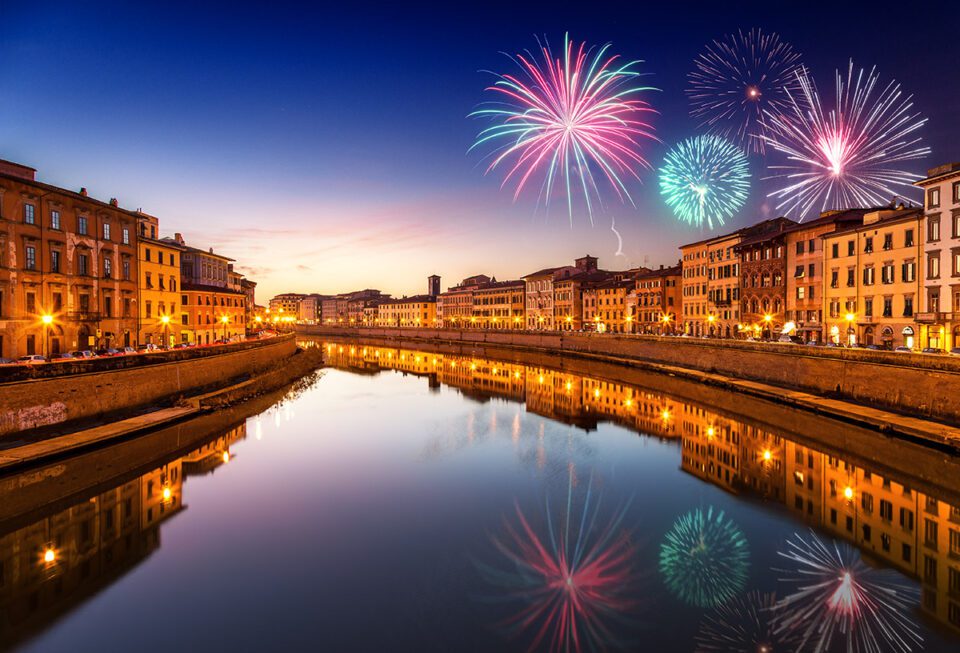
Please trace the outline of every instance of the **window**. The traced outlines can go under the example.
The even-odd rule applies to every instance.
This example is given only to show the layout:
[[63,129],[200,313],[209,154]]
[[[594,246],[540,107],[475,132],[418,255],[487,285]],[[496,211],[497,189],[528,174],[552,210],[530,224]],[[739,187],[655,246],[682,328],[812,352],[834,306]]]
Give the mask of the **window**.
[[801,300],[805,299],[805,287],[799,285],[796,289],[796,299]]
[[152,317],[152,302],[148,300],[145,303],[145,317],[149,318]]
[[953,263],[952,276],[960,276],[960,249],[954,249],[953,252]]
[[103,267],[103,274],[104,278],[111,278],[112,274],[112,260],[109,258],[104,258]]
[[36,224],[35,209],[34,205],[29,203],[24,205],[24,222],[31,225]]
[[836,258],[839,257],[839,243],[833,243],[832,246],[831,254],[832,258]]
[[151,262],[151,258],[152,254],[151,250],[149,248],[145,248],[145,259],[147,262]]
[[88,220],[86,216],[78,216],[78,233],[81,235],[88,235]]
[[33,246],[26,246],[25,251],[26,260],[25,261],[25,269],[30,270],[36,270],[36,248]]
[[88,256],[85,254],[79,254],[78,257],[78,269],[77,271],[79,275],[88,275]]
[[863,269],[863,284],[867,286],[874,285],[875,278],[874,277],[874,268],[871,266]]
[[885,499],[880,499],[880,517],[888,522],[892,522],[893,516],[893,506],[891,502]]
[[796,253],[799,254],[803,254],[804,252],[804,241],[798,241],[796,244]]
[[839,288],[839,270],[835,269],[831,271],[831,288]]
[[28,292],[25,297],[26,301],[26,311],[31,314],[36,313],[36,295],[32,292]]
[[58,273],[60,272],[60,252],[56,250],[51,250],[51,258],[50,262],[51,272]]
[[949,553],[953,556],[960,556],[960,531],[953,529],[949,529]]
[[940,264],[939,253],[928,254],[928,266],[927,277],[930,279],[935,279],[940,277]]
[[146,272],[145,273],[145,286],[148,288],[153,288],[152,277],[152,273],[148,271]]
[[908,317],[913,317],[913,302],[914,301],[912,296],[906,296],[904,300],[904,309],[903,316]]
[[113,316],[112,307],[112,299],[108,296],[104,296],[104,315],[109,318]]
[[851,240],[847,242],[847,256],[854,256],[855,254],[855,241]]
[[924,538],[924,543],[933,550],[937,550],[938,542],[938,525],[936,521],[927,518],[925,519]]
[[928,217],[927,221],[928,227],[928,242],[940,241],[940,222],[939,217]]
[[816,268],[814,263],[810,263],[808,266],[807,274],[811,278],[815,276],[815,272]]
[[62,293],[53,293],[53,312],[58,313],[62,311]]
[[131,269],[130,266],[130,262],[128,258],[124,257],[122,264],[122,278],[125,280],[130,280]]
[[61,223],[60,212],[54,209],[51,213],[51,228],[57,230],[61,230]]
[[85,294],[81,294],[79,297],[79,301],[80,311],[85,313],[89,312],[89,295]]
[[887,233],[884,236],[883,250],[888,250],[893,248],[893,233]]
[[940,188],[930,188],[927,193],[927,208],[938,208],[940,205]]
[[847,287],[852,287],[856,285],[855,276],[855,269],[851,267],[847,271],[847,284],[846,282]]
[[909,229],[905,231],[905,240],[904,247],[912,247],[914,244],[914,233],[913,229]]
[[797,266],[796,267],[795,274],[795,278],[800,278],[804,277],[805,273],[805,269],[803,265],[799,265]]
[[895,279],[895,269],[893,264],[885,264],[882,268],[882,283],[886,284],[890,284],[894,283]]
[[869,253],[873,252],[873,237],[865,237],[865,243],[864,252]]
[[111,226],[109,222],[104,222],[103,227],[103,239],[109,241],[111,238]]
[[960,182],[954,182],[952,186],[952,193],[953,203],[960,203]]
[[908,531],[913,531],[914,525],[914,515],[913,511],[905,508],[900,508],[899,515],[900,527]]
[[883,317],[892,317],[893,312],[892,307],[893,302],[892,297],[885,297],[883,300]]
[[916,267],[915,262],[909,261],[902,264],[902,280],[905,282],[913,282],[916,277]]
[[868,316],[873,316],[873,297],[869,297],[864,299],[864,315],[870,317]]
[[129,228],[123,226],[122,231],[122,240],[123,244],[128,245],[130,244],[129,237]]

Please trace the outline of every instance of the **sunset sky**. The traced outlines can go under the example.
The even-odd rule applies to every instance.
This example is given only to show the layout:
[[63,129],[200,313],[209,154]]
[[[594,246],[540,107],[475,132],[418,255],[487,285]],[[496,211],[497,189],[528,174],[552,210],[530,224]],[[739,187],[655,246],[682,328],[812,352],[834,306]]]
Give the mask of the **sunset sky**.
[[[490,70],[508,71],[513,64],[502,54],[535,47],[537,34],[558,45],[567,30],[573,39],[612,46],[628,59],[643,59],[648,82],[662,90],[649,98],[660,114],[654,120],[661,143],[651,143],[645,154],[658,166],[669,144],[698,132],[683,91],[693,60],[708,41],[740,28],[774,31],[800,51],[825,95],[832,95],[833,72],[853,58],[858,66],[876,66],[883,82],[896,78],[929,120],[921,135],[934,154],[909,168],[921,174],[927,167],[960,159],[960,93],[956,81],[955,22],[926,5],[873,14],[828,3],[584,3],[540,9],[526,3],[395,3],[387,10],[352,2],[306,10],[280,2],[200,7],[201,3],[110,7],[104,3],[7,3],[0,18],[0,157],[37,167],[39,180],[75,190],[85,185],[93,196],[159,216],[163,234],[182,232],[189,243],[223,252],[258,283],[258,303],[281,291],[334,292],[373,287],[398,295],[425,292],[427,274],[441,274],[445,287],[470,274],[485,273],[508,279],[590,252],[607,268],[676,263],[678,246],[707,234],[676,223],[661,200],[653,171],[630,185],[638,207],[625,206],[610,194],[593,227],[581,211],[571,224],[559,204],[547,215],[530,194],[514,202],[496,174],[485,177],[481,157],[467,151],[482,123],[466,116],[484,100]],[[726,228],[736,228],[773,215],[762,159],[753,158],[754,183],[747,206]],[[618,257],[612,218],[623,238],[624,256]]]

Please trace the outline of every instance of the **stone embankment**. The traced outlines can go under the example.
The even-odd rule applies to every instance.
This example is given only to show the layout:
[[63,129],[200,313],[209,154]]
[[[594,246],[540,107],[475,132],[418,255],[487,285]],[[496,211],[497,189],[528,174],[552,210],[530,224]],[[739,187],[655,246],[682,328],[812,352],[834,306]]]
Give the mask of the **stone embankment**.
[[106,367],[84,367],[67,374],[59,365],[41,366],[36,378],[0,382],[0,438],[22,436],[55,429],[61,431],[73,424],[81,425],[120,416],[130,416],[160,405],[171,405],[189,397],[199,395],[244,382],[249,382],[250,387],[235,394],[238,399],[270,384],[262,380],[257,384],[257,376],[273,372],[272,382],[291,373],[288,365],[298,350],[293,335],[214,348],[201,348],[118,358],[102,362]]
[[814,347],[789,344],[632,335],[437,329],[346,328],[308,326],[297,329],[300,334],[321,337],[331,336],[382,339],[392,342],[455,344],[467,347],[500,347],[560,354],[598,360],[616,360],[632,366],[665,366],[692,370],[794,390],[871,407],[954,423],[960,423],[960,358],[942,355],[905,354],[873,350]]

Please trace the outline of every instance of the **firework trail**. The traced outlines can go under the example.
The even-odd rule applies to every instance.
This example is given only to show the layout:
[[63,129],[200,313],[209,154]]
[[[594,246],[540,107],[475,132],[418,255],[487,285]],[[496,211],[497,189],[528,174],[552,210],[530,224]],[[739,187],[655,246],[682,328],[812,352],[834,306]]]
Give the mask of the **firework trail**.
[[688,74],[689,85],[686,91],[691,103],[691,115],[711,133],[737,142],[746,152],[765,153],[765,141],[764,112],[780,114],[791,106],[791,96],[800,90],[796,74],[801,67],[799,54],[775,33],[764,34],[760,29],[753,29],[746,33],[729,34],[707,46],[694,62],[696,68]]
[[694,137],[681,142],[668,152],[659,174],[660,191],[666,203],[680,221],[700,228],[705,221],[712,230],[715,222],[720,226],[745,204],[749,191],[749,168],[745,155],[731,142],[716,136],[707,135]]
[[796,533],[787,543],[787,549],[777,553],[792,565],[781,580],[796,590],[775,604],[777,633],[791,632],[799,638],[798,651],[825,652],[840,641],[849,653],[876,653],[891,651],[906,653],[922,646],[922,638],[908,614],[918,597],[918,591],[910,585],[898,582],[896,574],[889,570],[879,570],[867,566],[853,547],[847,544],[826,544],[812,531],[807,539]]
[[852,59],[845,76],[837,70],[835,81],[835,102],[833,108],[825,108],[814,82],[805,70],[796,73],[801,92],[791,94],[790,109],[783,113],[765,111],[764,116],[768,132],[761,137],[770,147],[786,156],[788,163],[771,166],[776,173],[770,178],[783,180],[784,186],[768,195],[779,201],[777,207],[802,218],[812,211],[885,205],[898,194],[897,190],[915,192],[912,183],[921,177],[898,167],[902,163],[923,159],[931,152],[922,142],[918,132],[926,122],[914,108],[912,96],[905,96],[898,83],[892,80],[885,86],[881,86],[874,67],[868,74],[863,69],[855,70]]
[[743,596],[735,597],[709,613],[704,619],[696,639],[696,653],[792,653],[796,650],[797,640],[790,632],[776,633],[773,618],[772,609],[776,602],[776,595],[772,593],[762,593],[755,591]]
[[577,48],[565,34],[563,56],[555,58],[545,40],[539,47],[542,61],[529,52],[511,57],[520,70],[520,74],[502,74],[487,90],[497,94],[499,100],[469,115],[491,119],[494,124],[479,133],[471,149],[490,145],[492,149],[488,172],[498,168],[506,170],[501,187],[515,183],[514,201],[533,179],[541,179],[540,196],[547,207],[554,192],[563,191],[572,226],[575,196],[581,197],[592,225],[594,206],[602,203],[599,186],[604,178],[621,201],[633,202],[624,180],[629,175],[639,180],[638,169],[651,167],[640,151],[642,142],[655,139],[652,126],[645,120],[653,110],[641,96],[655,88],[637,85],[640,73],[633,70],[640,61],[620,62],[620,57],[609,52],[610,44],[595,49],[582,42]]
[[628,268],[632,266],[630,259],[623,251],[623,240],[621,235],[616,227],[615,217],[612,217],[611,231],[616,235],[618,243],[618,248],[614,255],[615,257],[620,256],[624,257],[627,263]]
[[489,581],[507,592],[507,600],[521,605],[516,612],[502,623],[510,634],[533,636],[528,650],[576,651],[603,649],[618,645],[612,626],[626,623],[626,613],[636,610],[640,602],[630,597],[635,594],[638,577],[633,568],[636,551],[629,531],[624,528],[627,506],[615,512],[610,521],[600,521],[600,499],[594,499],[591,477],[580,510],[575,509],[572,472],[563,512],[557,523],[548,499],[546,509],[546,528],[538,531],[519,506],[515,505],[516,521],[504,520],[504,535],[493,538],[494,546],[511,563],[508,571],[484,565],[479,568]]

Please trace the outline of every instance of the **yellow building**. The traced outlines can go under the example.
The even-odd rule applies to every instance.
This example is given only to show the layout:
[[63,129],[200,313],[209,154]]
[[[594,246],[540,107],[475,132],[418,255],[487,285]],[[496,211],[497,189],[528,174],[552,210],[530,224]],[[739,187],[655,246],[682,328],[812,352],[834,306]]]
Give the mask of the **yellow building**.
[[707,277],[708,273],[707,258],[707,241],[702,241],[681,246],[682,270],[682,314],[678,320],[678,325],[682,325],[681,332],[693,336],[697,336],[705,334],[705,322],[708,313],[707,300]]
[[181,341],[180,333],[182,322],[179,310],[181,284],[180,257],[183,250],[174,240],[159,240],[158,218],[141,213],[138,219],[138,267],[139,343],[169,347]]
[[829,341],[847,344],[874,344],[889,348],[900,346],[917,347],[915,316],[921,295],[921,276],[919,267],[923,254],[923,210],[898,208],[875,211],[865,214],[863,223],[823,235],[825,280],[824,296],[826,333]]
[[502,329],[522,329],[525,323],[524,312],[524,303],[525,285],[522,280],[498,282],[494,280],[476,289],[473,296],[471,320],[474,326],[481,328]]
[[430,327],[435,325],[436,315],[436,297],[425,295],[416,296],[385,300],[378,305],[378,325],[382,327]]
[[592,306],[584,309],[584,318],[594,321],[597,332],[626,333],[631,331],[633,317],[627,310],[627,296],[635,287],[635,281],[631,278],[626,279],[613,279],[597,284],[590,296]]

